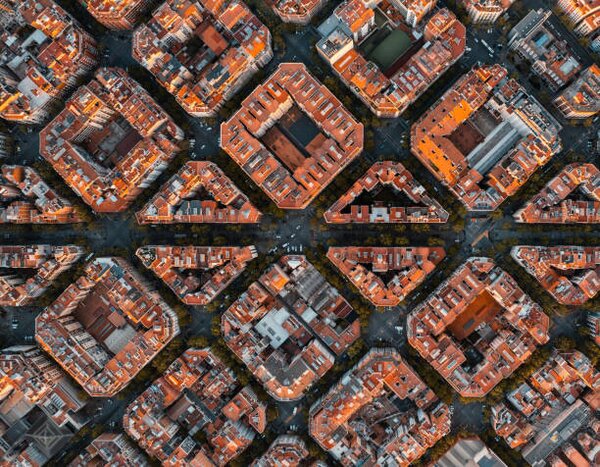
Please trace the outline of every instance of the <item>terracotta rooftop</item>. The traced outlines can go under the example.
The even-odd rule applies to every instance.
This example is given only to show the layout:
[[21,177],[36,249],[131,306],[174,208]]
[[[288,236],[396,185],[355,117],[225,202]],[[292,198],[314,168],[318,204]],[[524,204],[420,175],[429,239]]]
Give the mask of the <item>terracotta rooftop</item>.
[[498,65],[478,65],[458,80],[411,128],[411,151],[432,173],[440,181],[450,189],[469,210],[480,211],[494,210],[508,197],[513,195],[539,167],[545,164],[562,148],[558,133],[562,127],[549,113],[514,80],[508,79],[506,69]]
[[577,350],[563,353],[555,352],[546,363],[521,385],[506,395],[505,401],[492,408],[492,425],[498,436],[502,438],[510,447],[519,451],[529,465],[567,465],[599,465],[600,457],[597,447],[600,443],[598,432],[600,421],[598,414],[600,399],[600,375],[588,358]]
[[257,257],[255,246],[240,247],[168,246],[153,246],[140,247],[136,252],[137,256],[147,268],[153,271],[159,278],[163,280],[182,302],[188,305],[206,305],[214,299],[235,279],[245,270],[248,262]]
[[600,247],[568,246],[554,246],[550,247],[534,246],[517,246],[512,248],[511,255],[527,272],[536,278],[548,293],[552,295],[559,303],[569,305],[581,305],[596,296],[600,289]]
[[197,117],[214,116],[223,103],[230,98],[263,66],[273,57],[270,32],[241,0],[167,0],[154,11],[151,20],[134,31],[132,56],[143,66],[149,70],[163,87],[174,96],[180,105],[190,114]]
[[[600,112],[600,67],[594,63],[580,74],[578,78],[561,93],[554,101],[554,103],[566,118],[589,118],[594,116]],[[599,24],[600,22],[600,6],[599,8]]]
[[[0,306],[20,306],[31,305],[37,297],[41,296],[45,291],[61,273],[70,268],[81,256],[84,252],[84,248],[74,245],[59,246],[41,245],[2,245],[0,249]],[[34,271],[33,275],[19,277],[18,270],[29,271]]]
[[187,223],[256,223],[260,221],[262,214],[216,164],[208,161],[188,161],[161,189],[141,210],[136,213],[136,218],[140,224]]
[[[449,9],[437,10],[422,26],[410,31],[435,5],[435,1],[388,2],[384,1],[347,0],[337,7],[332,16],[319,28],[322,38],[317,44],[317,51],[344,83],[379,117],[398,117],[464,54],[466,45],[466,29]],[[375,51],[396,46],[387,42],[391,36],[392,30],[398,41],[407,41],[406,47],[392,63],[377,62]],[[372,55],[363,56],[363,41],[387,29],[386,38],[379,43]],[[378,12],[379,22],[375,21],[374,11]]]
[[461,266],[430,295],[426,300],[409,314],[407,320],[407,331],[408,341],[462,397],[483,397],[493,389],[499,382],[508,377],[523,363],[527,360],[538,346],[546,343],[549,338],[550,319],[536,303],[522,291],[513,278],[497,266],[491,259],[473,257]]
[[272,266],[237,299],[222,316],[221,325],[226,344],[244,363],[271,396],[280,401],[299,400],[334,364],[336,356],[343,354],[349,346],[360,337],[360,327],[357,314],[348,303],[303,256],[285,256]]
[[305,65],[300,63],[283,63],[263,84],[258,86],[242,103],[242,107],[226,122],[221,125],[221,146],[246,173],[281,209],[303,209],[351,162],[360,154],[363,148],[363,127],[328,89],[309,73]]
[[126,261],[118,257],[96,258],[87,265],[83,275],[60,295],[53,304],[36,317],[36,340],[92,397],[111,397],[127,386],[140,370],[145,366],[179,333],[177,315]]
[[[376,306],[380,307],[397,305],[401,302],[416,288],[423,282],[445,256],[445,250],[440,247],[329,247],[327,254],[328,258],[351,283],[359,290],[362,295]],[[389,279],[380,277],[386,275]]]
[[82,453],[73,461],[69,465],[69,467],[98,467],[102,466],[113,467],[149,467],[150,465],[141,451],[136,446],[131,444],[127,438],[121,433],[103,433],[92,441]]
[[406,363],[395,349],[381,348],[371,350],[350,370],[319,400],[312,405],[309,415],[309,431],[312,438],[337,461],[345,466],[368,465],[388,465],[407,466],[421,457],[428,449],[450,432],[450,410],[420,378],[416,372]]
[[294,23],[302,25],[307,25],[310,21],[329,0],[266,0],[271,4],[274,11],[284,22]]
[[77,223],[83,222],[76,209],[65,199],[59,196],[38,174],[35,170],[29,167],[3,165],[1,169],[0,184],[0,223],[31,224],[58,224]]
[[132,29],[146,11],[148,7],[152,4],[152,0],[86,0],[84,5],[91,15],[99,22],[109,28],[122,30],[123,29]]
[[[439,203],[428,194],[424,188],[401,163],[391,161],[375,162],[368,171],[360,178],[323,214],[327,223],[443,223],[448,220],[449,214]],[[391,200],[387,202],[377,199],[379,193],[388,187],[399,199],[407,197],[411,204],[407,206],[403,202]],[[374,199],[368,204],[355,201],[365,195]]]
[[556,5],[568,18],[573,24],[573,30],[580,36],[591,35],[600,29],[600,2],[597,0],[558,0]]
[[473,23],[478,24],[482,23],[489,24],[495,22],[502,14],[508,10],[515,0],[465,0],[464,5]]
[[518,222],[531,223],[600,223],[600,172],[594,164],[574,163],[568,165],[555,177],[536,195],[513,215]]
[[4,4],[13,9],[13,15],[6,14],[0,28],[0,65],[3,69],[3,78],[0,82],[0,117],[10,121],[25,123],[39,123],[47,118],[52,107],[89,71],[95,67],[97,60],[96,41],[76,22],[72,16],[51,0],[3,0]]
[[66,104],[65,109],[40,132],[40,153],[53,167],[71,188],[96,212],[118,212],[126,210],[134,199],[161,173],[179,150],[179,145],[184,136],[183,132],[145,90],[124,71],[117,68],[101,68],[90,83],[79,88]]
[[[258,400],[256,394],[247,386],[239,390],[239,384],[232,370],[227,367],[208,349],[189,349],[169,366],[165,373],[161,376],[127,408],[123,421],[125,431],[132,438],[150,455],[159,460],[163,465],[180,466],[223,466],[243,452],[252,442],[257,433],[262,434],[266,428],[266,405]],[[202,440],[195,436],[197,427],[204,435]]]
[[299,436],[293,435],[279,435],[271,444],[266,452],[252,463],[249,467],[298,467],[304,464],[309,455],[305,442]]

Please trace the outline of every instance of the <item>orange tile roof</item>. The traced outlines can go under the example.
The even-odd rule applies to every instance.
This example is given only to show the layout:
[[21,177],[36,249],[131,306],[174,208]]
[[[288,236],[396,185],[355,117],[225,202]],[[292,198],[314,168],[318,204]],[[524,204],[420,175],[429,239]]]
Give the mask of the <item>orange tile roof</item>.
[[578,449],[577,456],[589,456],[582,465],[595,465],[598,460],[591,445],[599,445],[598,428],[600,421],[597,415],[597,402],[600,395],[600,374],[585,355],[577,351],[560,352],[555,351],[547,361],[520,386],[506,395],[505,400],[492,408],[492,425],[497,434],[512,448],[518,450],[527,462],[532,465],[541,465],[556,455],[565,454],[571,459],[577,457],[571,450]]
[[6,223],[27,224],[62,224],[83,222],[76,208],[50,188],[34,169],[24,166],[13,166],[5,165],[1,167],[0,186],[0,195],[2,199],[0,203],[0,224]]
[[[262,84],[258,86],[243,102],[241,108],[226,122],[221,125],[221,146],[230,156],[281,209],[303,209],[355,158],[360,154],[363,148],[363,125],[355,120],[332,93],[309,73],[304,64],[284,63]],[[306,146],[273,127],[282,119],[299,119],[309,117],[318,129],[314,138]],[[265,133],[274,131],[267,140]]]
[[[40,123],[46,119],[52,106],[58,103],[64,94],[74,87],[81,78],[96,65],[96,42],[72,17],[52,0],[7,0],[19,14],[9,15],[0,29],[0,44],[3,51],[0,65],[9,68],[11,79],[6,75],[0,83],[0,116],[6,120],[24,123]],[[30,26],[38,30],[31,34]]]
[[[212,465],[223,466],[238,456],[251,444],[257,433],[262,433],[266,428],[266,404],[259,401],[255,393],[247,386],[238,391],[239,385],[234,373],[227,367],[208,349],[192,349],[183,353],[151,386],[129,405],[123,419],[124,429],[145,451],[165,465],[177,466],[196,465],[206,467]],[[201,443],[188,433],[186,427],[198,427],[206,435],[207,443]],[[234,408],[237,416],[232,417]]]
[[592,117],[600,112],[600,68],[597,64],[593,64],[582,72],[577,79],[562,92],[559,96],[555,98],[554,103],[566,118],[587,118]]
[[[362,56],[359,50],[360,41],[378,27],[373,19],[373,12],[379,2],[371,2],[368,7],[363,0],[348,0],[339,6],[334,14],[342,24],[317,44],[317,50],[340,78],[379,117],[397,117],[407,109],[409,105],[415,101],[444,73],[464,54],[466,43],[466,29],[448,9],[442,9],[436,12],[418,32],[414,32],[411,40],[413,47],[422,43],[422,48],[412,51],[412,55],[406,57],[402,56],[387,70],[380,70],[376,64]],[[435,2],[422,1],[406,2],[401,13],[392,3],[385,3],[387,21],[391,22],[389,27],[402,30],[391,18],[412,15],[419,20],[429,11]]]
[[273,441],[266,452],[260,457],[253,461],[250,467],[299,467],[309,457],[309,453],[307,449],[306,444],[299,436],[291,435],[280,435]]
[[[257,257],[255,246],[243,247],[229,247],[169,246],[143,246],[136,251],[136,255],[146,267],[151,270],[168,285],[171,290],[187,305],[205,305],[213,301],[236,278],[245,270],[248,262]],[[199,274],[192,274],[191,270],[199,270]]]
[[129,77],[125,71],[117,68],[101,68],[90,83],[79,88],[67,103],[65,109],[40,132],[40,153],[53,167],[71,188],[96,212],[119,212],[127,209],[133,200],[160,174],[179,150],[184,134],[169,116],[138,83]]
[[[536,303],[522,291],[512,277],[502,270],[489,258],[470,258],[434,291],[426,300],[410,313],[407,319],[407,334],[409,342],[452,386],[462,397],[483,397],[501,381],[509,376],[523,363],[527,360],[538,345],[545,344],[549,338],[550,319]],[[465,339],[476,332],[475,337],[469,341]]]
[[[31,305],[37,297],[41,296],[60,274],[69,269],[84,253],[84,248],[74,245],[59,246],[41,245],[27,245],[23,246],[13,245],[11,246],[0,246],[0,268],[7,271],[0,273],[0,306],[18,306]],[[35,272],[21,277],[15,277],[19,269]]]
[[[154,11],[150,21],[136,29],[133,39],[133,57],[153,74],[160,84],[168,90],[189,114],[199,117],[214,116],[219,108],[250,79],[255,72],[272,59],[271,36],[269,31],[243,2],[230,0],[167,0]],[[218,31],[226,46],[211,50],[210,45],[203,42],[200,47],[185,47],[200,38],[208,27]]]
[[[329,247],[327,257],[354,286],[358,288],[361,294],[376,306],[396,306],[423,282],[445,256],[444,248],[434,247]],[[396,273],[386,283],[377,273]]]
[[360,328],[356,313],[342,296],[332,287],[325,280],[304,256],[285,256],[272,266],[237,299],[222,316],[221,325],[226,344],[245,364],[273,398],[284,401],[301,399],[309,388],[323,376],[334,364],[336,355],[341,355],[360,335]]
[[137,373],[153,359],[179,332],[177,315],[154,290],[149,289],[142,277],[122,258],[96,258],[86,266],[83,276],[70,286],[48,307],[36,319],[36,341],[93,397],[111,397],[127,386]]
[[[450,410],[405,362],[395,349],[380,348],[371,350],[320,399],[311,406],[309,416],[309,432],[312,438],[337,461],[345,466],[366,465],[390,465],[407,466],[421,457],[432,446],[450,432]],[[388,429],[379,430],[377,421],[385,419]],[[399,412],[396,403],[402,404],[403,409]]]
[[285,22],[294,23],[304,25],[308,24],[310,21],[319,11],[328,0],[267,0],[271,5],[275,13]]
[[121,433],[103,433],[92,441],[82,453],[75,458],[69,465],[69,467],[86,467],[105,464],[109,467],[149,467],[149,464],[141,451],[134,445]]
[[594,297],[600,290],[600,247],[570,246],[554,246],[550,247],[534,246],[514,246],[511,251],[511,256],[533,276],[537,279],[547,292],[551,294],[559,303],[570,305],[581,305]]
[[[424,188],[401,163],[391,161],[375,162],[364,175],[360,178],[323,214],[327,223],[443,223],[447,221],[449,215],[435,199],[431,198]],[[414,205],[410,206],[403,206],[396,203],[390,203],[386,207],[385,203],[376,201],[371,205],[360,205],[352,203],[364,193],[376,192],[382,186],[389,187],[396,193],[406,195]]]
[[[224,172],[214,163],[206,161],[188,161],[161,189],[141,210],[136,213],[136,218],[140,224],[187,223],[258,223],[263,215],[250,201]],[[197,193],[201,191],[206,191],[208,195],[200,197]]]
[[86,0],[84,5],[91,15],[98,21],[107,27],[114,29],[132,29],[146,11],[152,2],[149,0]]
[[514,194],[528,179],[538,167],[545,164],[562,148],[558,134],[561,127],[551,115],[514,80],[508,80],[506,70],[498,65],[484,65],[475,67],[455,83],[411,128],[411,151],[432,173],[435,177],[447,186],[469,210],[494,210],[508,197]]
[[[600,172],[594,164],[574,163],[564,167],[558,175],[548,182],[546,186],[513,215],[518,222],[529,223],[600,223]],[[570,196],[576,191],[583,195],[584,199],[574,199]]]

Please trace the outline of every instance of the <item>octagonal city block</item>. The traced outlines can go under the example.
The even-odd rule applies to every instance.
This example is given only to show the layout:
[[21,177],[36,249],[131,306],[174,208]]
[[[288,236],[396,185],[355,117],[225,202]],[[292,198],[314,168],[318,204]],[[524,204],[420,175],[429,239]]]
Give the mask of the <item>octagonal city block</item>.
[[282,401],[297,400],[333,366],[336,358],[360,337],[360,327],[357,314],[349,304],[321,275],[304,256],[283,256],[273,265],[234,302],[222,316],[222,330],[226,344],[240,358],[273,398]]
[[300,63],[282,63],[264,83],[260,85],[243,101],[240,109],[226,122],[221,125],[221,146],[244,171],[281,209],[303,209],[355,158],[360,154],[363,148],[364,128],[329,90],[309,73],[305,65]]
[[268,63],[273,56],[270,32],[241,0],[167,0],[154,11],[150,20],[134,32],[132,56],[143,66],[150,71],[162,86],[173,95],[180,105],[191,115],[197,117],[214,116],[219,108],[249,80],[260,68]]
[[184,136],[183,132],[168,115],[137,82],[130,78],[125,71],[117,68],[101,68],[90,83],[79,88],[67,102],[64,110],[40,132],[40,154],[45,158],[72,189],[96,212],[120,212],[126,210],[134,199],[159,176],[179,150]]
[[131,266],[127,261],[116,257],[98,258],[87,264],[83,276],[70,286],[47,308],[36,319],[36,340],[92,397],[111,397],[127,386],[140,370],[152,360],[179,332],[177,315]]
[[451,416],[449,407],[440,401],[435,394],[393,348],[379,348],[371,350],[351,369],[319,400],[312,405],[309,414],[309,431],[312,438],[337,461],[346,467],[359,465],[380,466],[386,465],[407,466],[421,457],[428,449],[450,432]]
[[559,133],[562,127],[551,114],[515,80],[509,78],[507,70],[499,65],[478,65],[462,77],[423,115],[411,126],[411,151],[464,205],[469,211],[493,211],[507,198],[515,194],[526,182],[537,169],[545,164],[562,149]]
[[53,107],[60,103],[61,99],[91,70],[96,66],[98,53],[96,40],[68,13],[52,0],[1,0],[0,5],[0,13],[2,20],[0,26],[0,68],[1,72],[0,87],[0,118],[19,123],[40,123],[48,117]]
[[513,278],[499,267],[490,258],[473,257],[461,266],[430,295],[427,299],[408,315],[407,322],[408,341],[462,397],[484,397],[502,380],[508,377],[531,356],[535,349],[549,340],[550,319],[536,303],[522,291]]
[[318,29],[322,38],[316,45],[318,52],[352,93],[357,95],[374,114],[381,118],[397,118],[463,56],[466,46],[466,28],[451,11],[445,8],[435,11],[428,19],[424,19],[436,4],[435,0],[398,0],[394,1],[370,0],[346,0],[337,7],[334,12]]
[[163,465],[180,466],[223,466],[237,457],[251,444],[257,434],[262,434],[266,428],[266,404],[260,401],[249,385],[241,388],[235,374],[216,357],[209,348],[203,349],[190,348],[186,351],[145,391],[127,407],[123,420],[123,426],[127,434],[134,440],[151,456],[159,460]]

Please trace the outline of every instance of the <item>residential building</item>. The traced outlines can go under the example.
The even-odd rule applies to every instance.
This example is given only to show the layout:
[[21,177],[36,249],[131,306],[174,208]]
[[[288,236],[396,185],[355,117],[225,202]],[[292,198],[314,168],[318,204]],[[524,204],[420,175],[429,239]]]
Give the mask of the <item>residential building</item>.
[[205,305],[213,301],[232,282],[245,270],[248,262],[257,257],[255,246],[241,247],[180,246],[153,246],[142,246],[136,251],[136,255],[148,269],[152,270],[159,278],[163,280],[182,302],[188,305]]
[[557,29],[548,25],[549,19],[552,15],[552,11],[540,9],[530,11],[509,33],[508,47],[523,59],[529,62],[532,71],[542,78],[552,91],[556,91],[570,82],[583,67],[577,59],[567,41],[561,37]]
[[583,36],[592,34],[600,29],[600,2],[597,0],[558,0],[556,5],[567,17],[572,24],[574,31],[578,34]]
[[70,202],[57,194],[39,175],[34,169],[25,166],[3,165],[1,169],[0,184],[0,224],[10,223],[19,224],[62,224],[83,222],[79,212]]
[[14,144],[14,139],[7,132],[0,128],[0,159],[10,157],[14,152],[15,145]]
[[137,82],[130,78],[125,71],[117,68],[101,68],[96,72],[94,80],[78,89],[67,102],[64,110],[40,132],[40,153],[73,190],[95,211],[105,213],[125,211],[134,199],[159,176],[179,150],[184,136],[183,132],[168,115]]
[[587,318],[587,323],[590,333],[594,340],[596,344],[600,346],[600,312],[594,312],[596,311],[588,313]]
[[309,73],[305,65],[300,63],[282,63],[271,76],[244,100],[240,109],[227,121],[221,124],[221,146],[244,171],[281,209],[303,209],[349,164],[362,152],[364,139],[364,128],[328,89]]
[[577,79],[562,92],[559,96],[554,99],[554,103],[561,112],[565,118],[578,119],[583,119],[592,117],[600,111],[600,68],[597,64],[593,64],[581,73]]
[[266,452],[252,463],[249,467],[299,467],[310,456],[305,443],[299,436],[293,435],[279,435],[271,444]]
[[125,260],[115,257],[94,258],[85,268],[84,275],[71,285],[48,307],[35,318],[35,338],[42,348],[93,397],[111,397],[127,386],[137,373],[153,359],[179,332],[177,315]]
[[108,28],[120,30],[128,30],[133,29],[142,16],[152,4],[152,0],[85,0],[84,5],[90,14],[99,22]]
[[191,115],[197,117],[215,116],[217,111],[262,67],[268,63],[273,56],[270,32],[241,0],[166,0],[153,13],[152,19],[134,31],[132,55],[139,63],[150,71],[161,85],[174,96],[178,103]]
[[124,435],[120,433],[103,433],[92,441],[82,453],[73,461],[69,464],[69,467],[98,467],[102,466],[111,467],[149,467],[150,465],[146,460],[145,456],[136,446],[132,445]]
[[[439,203],[428,194],[424,188],[401,163],[392,161],[375,162],[369,170],[350,187],[324,214],[326,222],[335,224],[358,223],[444,223],[448,221],[449,214]],[[407,197],[410,205],[401,202]],[[389,194],[384,193],[387,189]]]
[[545,164],[562,149],[559,133],[561,126],[541,104],[513,79],[508,79],[506,69],[498,65],[477,65],[453,85],[411,128],[411,152],[471,211],[493,211],[508,197],[513,195],[539,167]]
[[337,461],[344,466],[369,465],[387,465],[406,466],[418,460],[428,449],[450,432],[451,422],[450,410],[420,378],[418,374],[403,360],[397,350],[390,348],[378,348],[371,350],[323,396],[311,406],[309,414],[309,432],[312,438]]
[[319,11],[328,0],[268,0],[276,14],[286,23],[293,23],[301,25],[305,25],[309,24],[311,20]]
[[519,451],[527,463],[533,466],[598,465],[600,461],[600,438],[598,434],[600,423],[598,415],[600,396],[600,375],[587,357],[578,351],[561,352],[555,351],[545,364],[518,387],[507,394],[504,401],[492,408],[492,425],[498,436],[502,438],[511,448]]
[[261,220],[262,214],[252,203],[248,198],[215,163],[206,161],[188,161],[183,166],[140,211],[135,214],[139,224],[200,223],[230,223],[234,224],[257,223]]
[[555,298],[559,303],[567,305],[580,305],[595,297],[600,290],[600,247],[568,246],[553,246],[549,247],[535,246],[514,246],[511,251],[511,256],[518,263],[530,274],[535,277],[545,290]]
[[191,349],[186,351],[168,367],[167,371],[127,407],[122,423],[127,434],[149,454],[164,465],[179,466],[224,466],[243,452],[252,442],[255,437],[266,429],[266,404],[260,401],[248,385],[239,390],[239,384],[232,370],[227,367],[208,349]]
[[406,298],[412,291],[418,287],[445,257],[445,250],[440,247],[329,247],[327,257],[339,270],[360,292],[364,297],[376,306],[383,307],[396,306]]
[[14,346],[0,351],[0,463],[4,466],[17,466],[40,467],[44,465],[55,455],[67,446],[74,434],[88,422],[88,417],[84,415],[85,403],[78,394],[78,389],[71,384],[57,365],[50,360],[35,346]]
[[298,400],[334,365],[336,357],[344,353],[360,336],[360,327],[357,314],[350,305],[321,275],[303,256],[284,256],[274,264],[235,301],[222,316],[221,323],[225,343],[247,367],[273,398],[280,401]]
[[514,2],[516,0],[466,0],[464,5],[471,20],[474,24],[491,24],[496,22],[500,16],[506,12]]
[[407,316],[407,334],[410,345],[463,397],[484,397],[501,381],[509,376],[530,357],[537,347],[549,341],[550,319],[536,303],[520,289],[515,280],[488,258],[472,257],[447,279],[421,304]]
[[84,248],[74,245],[59,246],[41,245],[2,245],[0,249],[0,295],[0,306],[20,306],[31,305],[37,297],[41,296],[46,290],[61,273],[69,269],[84,253]]
[[53,107],[60,103],[61,98],[76,85],[78,81],[97,65],[97,42],[64,10],[52,0],[4,0],[8,10],[0,11],[0,118],[19,123],[40,123],[47,119]]
[[594,164],[582,163],[573,163],[564,167],[559,174],[555,177],[536,195],[514,214],[516,221],[522,223],[558,223],[562,224],[575,223],[600,223],[600,172]]
[[[464,55],[466,44],[466,29],[449,9],[436,10],[428,20],[423,19],[434,6],[436,1],[422,0],[407,1],[397,0],[346,0],[336,8],[332,16],[318,28],[322,38],[317,44],[317,50],[339,78],[378,117],[397,118]],[[416,26],[422,19],[424,24]]]
[[506,467],[506,464],[488,447],[476,436],[465,438],[459,439],[445,454],[434,462],[430,467]]

